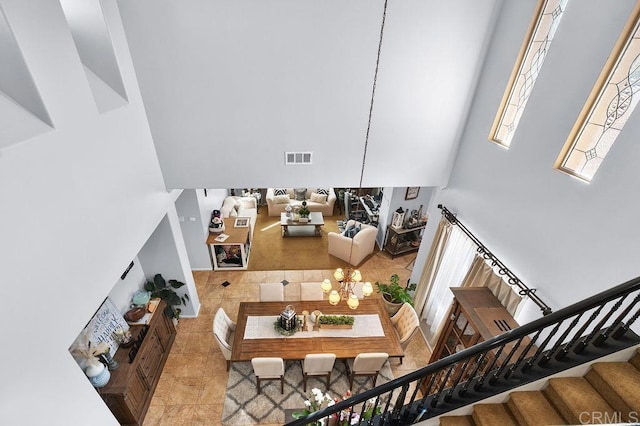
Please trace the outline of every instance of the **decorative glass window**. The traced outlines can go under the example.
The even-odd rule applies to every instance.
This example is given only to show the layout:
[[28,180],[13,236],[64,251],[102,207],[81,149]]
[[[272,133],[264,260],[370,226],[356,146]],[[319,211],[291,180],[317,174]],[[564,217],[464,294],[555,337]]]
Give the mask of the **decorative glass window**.
[[527,102],[542,66],[554,35],[569,0],[539,0],[536,9],[513,70],[499,109],[493,124],[489,139],[505,147],[509,146]]
[[635,8],[606,63],[556,162],[555,168],[585,181],[590,182],[640,99],[638,92],[640,88],[640,39],[639,28],[640,2]]

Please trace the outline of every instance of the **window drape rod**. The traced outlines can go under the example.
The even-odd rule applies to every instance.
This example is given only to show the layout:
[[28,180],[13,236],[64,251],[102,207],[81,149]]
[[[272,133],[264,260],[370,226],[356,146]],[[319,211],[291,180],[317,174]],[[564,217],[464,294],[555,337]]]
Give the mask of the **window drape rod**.
[[476,244],[478,254],[483,256],[484,259],[490,261],[492,267],[498,267],[496,272],[500,275],[506,275],[508,278],[506,282],[512,287],[517,286],[519,295],[529,297],[534,303],[540,307],[543,315],[547,315],[552,312],[551,308],[536,295],[536,289],[532,289],[527,286],[511,271],[470,231],[460,222],[454,214],[441,204],[436,207],[442,210],[443,217],[451,224],[457,226]]

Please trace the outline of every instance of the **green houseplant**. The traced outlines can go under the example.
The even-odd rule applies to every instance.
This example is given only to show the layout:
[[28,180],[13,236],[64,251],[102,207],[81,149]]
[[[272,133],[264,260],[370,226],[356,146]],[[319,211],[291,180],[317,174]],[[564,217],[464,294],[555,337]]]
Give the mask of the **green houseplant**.
[[405,302],[413,306],[413,300],[410,292],[415,291],[416,287],[416,283],[411,283],[404,287],[399,284],[399,276],[396,274],[391,275],[389,284],[380,282],[376,282],[375,284],[379,293],[381,293],[387,309],[390,315],[394,315]]
[[309,217],[310,212],[308,208],[307,207],[307,203],[306,201],[302,201],[300,209],[298,211],[300,217]]
[[144,286],[144,289],[151,292],[151,298],[159,298],[166,301],[165,314],[171,318],[179,320],[181,309],[176,306],[186,305],[186,301],[189,300],[189,295],[185,293],[182,297],[178,295],[175,290],[185,285],[185,283],[172,279],[167,282],[162,276],[161,274],[155,274],[153,281],[147,281]]
[[319,317],[318,323],[322,325],[344,325],[353,326],[355,318],[353,316],[341,315],[323,315]]

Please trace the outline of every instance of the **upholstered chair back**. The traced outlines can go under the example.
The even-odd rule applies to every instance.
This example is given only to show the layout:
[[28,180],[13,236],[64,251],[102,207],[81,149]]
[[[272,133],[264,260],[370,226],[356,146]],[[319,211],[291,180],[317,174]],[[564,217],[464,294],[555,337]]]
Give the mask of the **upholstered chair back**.
[[379,371],[387,360],[389,356],[387,353],[362,353],[357,355],[353,363],[352,371],[357,374],[373,374],[379,372]]
[[226,313],[223,308],[220,307],[216,313],[213,320],[213,333],[217,343],[224,357],[227,361],[227,370],[228,372],[232,352],[233,342],[235,335],[236,323],[231,320]]
[[260,283],[260,302],[271,301],[284,301],[284,286],[280,281],[275,283]]
[[323,296],[324,294],[320,282],[301,282],[300,285],[300,300],[304,301],[323,300]]
[[405,349],[407,346],[411,338],[419,328],[419,318],[414,308],[410,304],[405,302],[400,309],[391,319],[398,334],[401,346]]

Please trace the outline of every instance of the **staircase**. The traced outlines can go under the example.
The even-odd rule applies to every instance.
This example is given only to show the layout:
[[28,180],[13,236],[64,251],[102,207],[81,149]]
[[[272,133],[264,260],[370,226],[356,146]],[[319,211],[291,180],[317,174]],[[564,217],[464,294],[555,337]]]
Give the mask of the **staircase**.
[[528,425],[598,424],[607,423],[640,423],[640,350],[636,350],[633,356],[627,362],[595,362],[583,377],[560,377],[548,379],[542,391],[515,391],[510,393],[508,402],[491,404],[480,403],[473,405],[473,413],[469,415],[440,417],[440,426]]
[[[373,404],[373,411],[378,413],[367,425],[452,424],[503,425],[514,424],[562,424],[638,422],[640,417],[640,337],[637,333],[640,316],[640,276],[504,333],[438,360],[408,374],[361,393],[287,424],[293,426],[316,424],[346,410],[361,417],[365,403]],[[486,404],[490,402],[502,402],[508,399],[505,404]],[[469,416],[455,416],[470,413],[474,413]],[[543,388],[542,392],[529,392]]]

